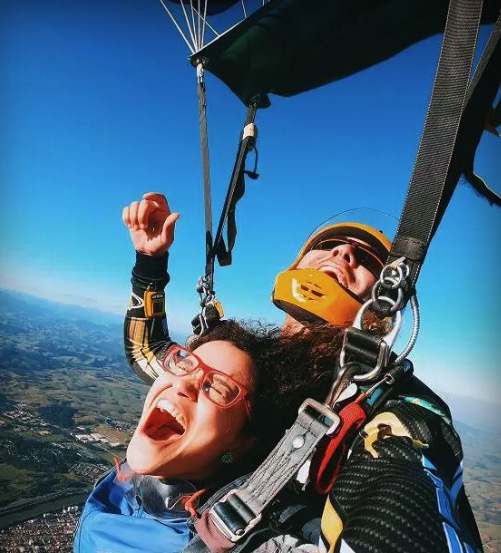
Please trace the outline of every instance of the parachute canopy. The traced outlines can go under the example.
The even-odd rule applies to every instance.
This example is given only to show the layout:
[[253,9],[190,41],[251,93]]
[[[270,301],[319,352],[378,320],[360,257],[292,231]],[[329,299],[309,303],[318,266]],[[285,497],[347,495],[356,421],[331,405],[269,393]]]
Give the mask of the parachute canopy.
[[[420,40],[437,33],[443,32],[448,8],[448,0],[272,0],[192,55],[190,60],[195,66],[202,61],[206,69],[223,81],[247,106],[257,101],[260,108],[270,104],[266,94],[272,93],[283,96],[291,96],[345,77],[385,60]],[[501,6],[501,0],[485,0],[482,23],[491,23],[495,21]]]
[[197,1],[193,2],[193,0],[167,0],[170,2],[176,4],[180,4],[182,3],[190,7],[195,5],[201,14],[206,13],[206,15],[215,15],[220,13],[226,10],[241,0],[207,0]]

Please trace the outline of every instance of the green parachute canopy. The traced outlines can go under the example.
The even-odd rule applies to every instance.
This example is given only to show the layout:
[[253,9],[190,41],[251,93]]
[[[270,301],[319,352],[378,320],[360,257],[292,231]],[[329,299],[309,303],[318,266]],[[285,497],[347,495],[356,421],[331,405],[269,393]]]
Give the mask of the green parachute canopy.
[[[260,108],[269,105],[268,93],[291,96],[348,76],[389,58],[411,45],[444,29],[449,0],[271,0],[263,6],[191,56],[190,60],[195,66],[202,61],[205,68],[221,80],[247,105],[257,102]],[[501,7],[501,0],[485,0],[482,23],[494,23]]]

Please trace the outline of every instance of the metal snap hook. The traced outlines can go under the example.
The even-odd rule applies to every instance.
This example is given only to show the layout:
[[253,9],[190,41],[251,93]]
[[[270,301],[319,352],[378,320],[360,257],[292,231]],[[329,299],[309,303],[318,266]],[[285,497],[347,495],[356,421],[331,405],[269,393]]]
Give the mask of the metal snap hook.
[[[378,358],[374,369],[364,374],[353,374],[353,380],[359,382],[370,380],[377,376],[382,368],[387,365],[391,351],[401,329],[402,323],[402,316],[401,311],[396,311],[392,317],[392,321],[393,325],[391,329],[383,338],[381,342]],[[364,315],[366,311],[372,304],[374,300],[370,299],[361,306],[353,323],[353,327],[363,331],[362,324]],[[381,296],[377,300],[388,302],[393,309],[398,302],[386,296]],[[341,366],[345,360],[345,354],[343,349],[340,355]]]

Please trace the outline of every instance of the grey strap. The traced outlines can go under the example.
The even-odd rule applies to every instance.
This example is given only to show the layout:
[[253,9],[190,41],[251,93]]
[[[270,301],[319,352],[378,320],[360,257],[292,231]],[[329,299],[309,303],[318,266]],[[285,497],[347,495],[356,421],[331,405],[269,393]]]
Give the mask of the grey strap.
[[232,490],[220,501],[215,504],[209,512],[209,516],[222,533],[232,542],[236,542],[260,521],[262,513],[286,484],[291,480],[294,475],[311,457],[321,439],[326,435],[335,431],[340,423],[339,417],[324,405],[308,398],[299,409],[299,414],[294,424],[262,464],[242,487]]

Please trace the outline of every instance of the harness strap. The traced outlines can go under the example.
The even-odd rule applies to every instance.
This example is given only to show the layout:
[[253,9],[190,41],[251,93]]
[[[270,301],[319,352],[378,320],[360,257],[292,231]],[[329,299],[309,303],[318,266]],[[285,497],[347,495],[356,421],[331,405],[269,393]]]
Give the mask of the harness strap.
[[320,475],[314,482],[320,494],[329,491],[336,479],[352,438],[367,418],[394,390],[396,384],[400,384],[412,375],[412,364],[406,359],[401,366],[393,368],[388,375],[368,389],[360,391],[355,400],[347,401],[338,414],[327,406],[311,399],[305,400],[299,410],[298,418],[267,458],[250,477],[244,485],[230,490],[195,522],[195,527],[199,535],[213,553],[225,553],[259,524],[264,514],[282,489],[297,475],[296,479],[306,487],[310,474],[314,474],[320,466]]
[[[368,387],[362,388],[358,396],[347,403],[340,409],[339,414],[341,422],[336,432],[324,440],[314,455],[309,472],[312,476],[317,494],[327,494],[334,485],[350,447],[356,434],[368,419],[391,394],[395,394],[396,386],[400,386],[413,375],[413,364],[405,358],[402,363],[386,371],[380,381]],[[342,381],[336,380],[340,388],[347,390]],[[339,397],[342,402],[342,395],[338,396],[336,392],[331,391],[332,397]]]
[[340,423],[340,418],[332,411],[325,406],[308,398],[302,405],[295,423],[287,432],[268,457],[243,486],[229,492],[209,510],[205,511],[200,519],[195,524],[196,530],[211,550],[220,553],[227,550],[250,531],[261,521],[263,511],[283,488],[294,476],[300,467],[306,463],[321,440],[326,434],[334,432]]

